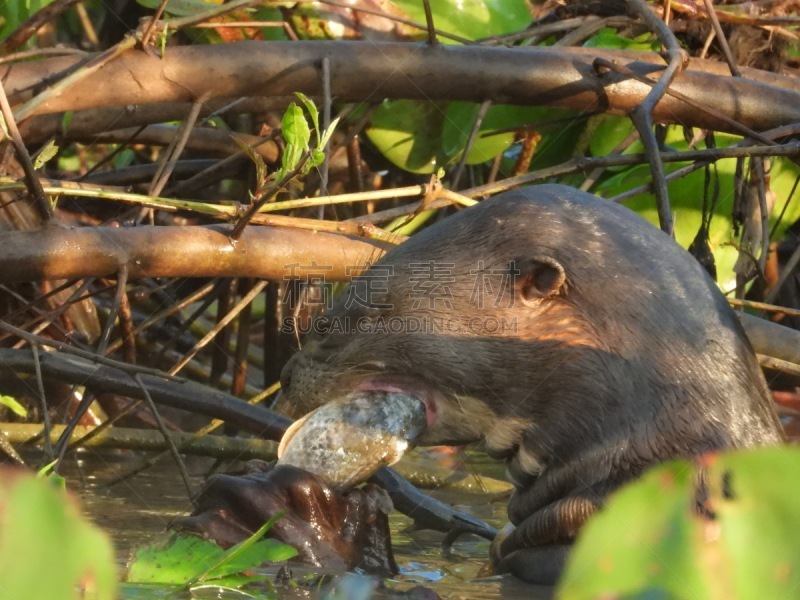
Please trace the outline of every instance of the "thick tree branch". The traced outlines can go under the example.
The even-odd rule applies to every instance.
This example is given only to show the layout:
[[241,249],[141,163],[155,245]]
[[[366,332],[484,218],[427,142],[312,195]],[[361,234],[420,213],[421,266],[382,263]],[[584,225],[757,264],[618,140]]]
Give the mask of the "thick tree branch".
[[[636,72],[657,80],[664,64],[657,55],[604,51],[599,49],[507,48],[472,46],[426,46],[403,43],[313,42],[244,42],[221,45],[168,48],[163,59],[137,50],[129,51],[50,98],[41,100],[34,114],[159,102],[192,101],[207,91],[211,98],[248,96],[285,95],[298,91],[313,95],[322,95],[321,63],[324,56],[330,60],[332,95],[339,100],[359,101],[392,98],[440,99],[555,106],[585,111],[629,114],[647,95],[651,87],[617,74],[598,76],[591,63],[599,55],[615,60]],[[767,129],[800,120],[800,92],[795,79],[749,70],[744,75],[770,81],[772,85],[747,78],[735,79],[721,73],[703,61],[690,61],[685,70],[677,75],[671,88],[705,106],[711,106],[753,129]],[[12,102],[20,102],[36,93],[47,95],[44,82],[57,80],[59,73],[75,64],[77,59],[64,57],[7,66],[0,70]],[[728,124],[675,98],[665,97],[654,110],[653,120],[728,131]],[[480,73],[481,85],[475,86],[475,74]]]
[[285,228],[249,227],[234,244],[229,237],[231,226],[219,226],[115,228],[105,227],[85,227],[72,230],[54,227],[33,231],[4,232],[4,242],[0,250],[0,283],[113,276],[123,265],[127,265],[131,280],[142,276],[157,277],[250,277],[278,280],[288,277],[323,276],[329,280],[343,280],[352,275],[348,270],[365,264],[381,254],[388,244],[334,234]]

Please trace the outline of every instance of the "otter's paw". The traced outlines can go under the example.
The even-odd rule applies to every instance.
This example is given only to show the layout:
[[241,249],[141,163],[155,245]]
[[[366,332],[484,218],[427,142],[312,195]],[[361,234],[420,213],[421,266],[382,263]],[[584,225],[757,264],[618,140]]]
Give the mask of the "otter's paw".
[[516,550],[505,556],[498,556],[495,552],[495,547],[493,543],[492,552],[492,560],[495,572],[499,574],[509,573],[526,582],[539,585],[555,585],[564,569],[571,548],[571,544],[543,546]]
[[391,500],[381,488],[370,485],[342,494],[311,473],[289,465],[281,465],[269,470],[251,473],[243,476],[217,475],[211,477],[197,499],[196,508],[190,516],[178,518],[171,524],[172,528],[209,538],[226,547],[236,544],[254,533],[268,520],[280,512],[284,513],[266,535],[298,548],[300,560],[315,566],[333,570],[349,570],[360,568],[369,573],[387,576],[396,573],[397,569],[391,550],[388,515],[392,508]]

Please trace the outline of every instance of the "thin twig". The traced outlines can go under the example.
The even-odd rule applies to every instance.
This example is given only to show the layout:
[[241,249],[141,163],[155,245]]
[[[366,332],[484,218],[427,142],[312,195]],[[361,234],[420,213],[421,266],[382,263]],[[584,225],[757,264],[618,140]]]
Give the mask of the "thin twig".
[[43,423],[45,433],[44,450],[49,462],[53,461],[55,456],[53,451],[53,447],[51,441],[51,436],[52,426],[49,413],[49,409],[47,403],[38,351],[38,345],[31,343],[31,350],[35,367],[37,385],[37,389],[39,397]]
[[[684,102],[693,108],[702,111],[715,118],[726,123],[731,129],[731,131],[743,136],[748,137],[755,141],[770,145],[776,143],[763,134],[749,128],[723,113],[712,107],[703,105],[684,94],[671,89],[667,89],[666,94]],[[639,74],[634,71],[612,61],[602,58],[596,58],[593,63],[596,69],[604,68],[634,79],[647,85],[653,86],[657,83],[648,78]]]
[[764,272],[769,253],[770,239],[769,223],[770,211],[767,205],[764,163],[762,157],[750,157],[751,171],[751,175],[756,178],[758,202],[759,201],[761,234],[761,251],[758,262],[760,271]]
[[40,106],[55,96],[62,95],[70,86],[92,74],[111,61],[136,46],[138,40],[133,36],[126,36],[122,41],[100,54],[94,57],[79,69],[60,80],[52,86],[40,92],[24,104],[14,113],[17,120],[21,121],[32,115]]
[[653,111],[657,103],[662,99],[677,73],[682,67],[687,57],[671,30],[650,8],[644,0],[627,0],[628,9],[639,16],[656,35],[665,47],[668,65],[641,104],[631,111],[630,117],[639,132],[651,170],[661,230],[672,235],[673,225],[668,192],[663,165],[659,157],[660,149],[653,130]]
[[140,374],[135,374],[134,379],[139,386],[146,401],[156,421],[157,426],[169,448],[188,493],[189,498],[194,498],[194,493],[187,470],[173,439],[165,425],[147,387],[142,380]]
[[197,120],[200,112],[208,96],[208,93],[204,94],[193,103],[190,111],[186,118],[182,121],[181,125],[163,156],[161,163],[152,180],[147,195],[158,196],[166,185],[188,141]]
[[171,381],[182,383],[186,381],[184,378],[173,376],[156,369],[129,364],[100,356],[94,353],[76,348],[66,343],[38,336],[32,335],[25,331],[0,320],[0,329],[23,339],[31,343],[55,348],[67,354],[71,354],[98,364],[115,368],[131,375],[140,374],[149,375]]
[[50,4],[45,6],[30,16],[8,35],[2,45],[3,54],[13,51],[17,47],[21,46],[33,36],[41,28],[46,24],[54,20],[60,15],[71,7],[80,2],[82,0],[56,0]]
[[[322,131],[327,131],[330,125],[331,119],[331,108],[332,104],[331,85],[330,58],[326,56],[322,61],[323,105],[323,116]],[[320,170],[320,192],[323,196],[328,194],[328,183],[330,156],[330,138],[326,142],[325,147],[321,149],[324,153],[324,160]],[[322,219],[324,216],[324,206],[320,205],[318,218]],[[319,136],[322,132],[318,132]]]
[[703,0],[710,20],[717,39],[722,49],[732,75],[736,77],[741,77],[741,72],[737,66],[730,48],[719,21],[711,0]]
[[28,190],[31,197],[42,218],[45,223],[53,216],[53,210],[43,190],[42,185],[36,172],[33,163],[17,127],[15,118],[8,101],[2,81],[0,81],[0,108],[5,124],[5,128],[15,149],[19,162],[25,174]]
[[268,283],[267,281],[259,281],[249,292],[247,295],[243,296],[239,303],[224,316],[211,331],[210,331],[200,340],[195,345],[170,371],[170,373],[177,373],[181,369],[203,348],[214,339],[219,331],[230,323],[241,311],[244,307],[248,304],[265,288]]
[[231,240],[237,240],[241,235],[247,225],[265,204],[281,189],[304,170],[306,164],[310,157],[310,153],[306,152],[293,170],[285,174],[280,180],[276,182],[262,194],[260,198],[252,202],[236,223],[230,236]]
[[422,0],[426,18],[427,34],[427,41],[428,45],[433,46],[437,45],[438,43],[434,21],[430,4],[430,0]]
[[111,308],[98,344],[97,351],[97,355],[105,355],[111,333],[117,320],[117,318],[122,301],[122,297],[126,292],[126,288],[129,271],[127,264],[122,264],[118,272],[116,290]]
[[[550,177],[554,177],[594,168],[636,165],[648,161],[644,154],[631,154],[629,155],[612,155],[600,157],[577,157],[555,166],[541,169],[518,176],[507,178],[494,183],[463,190],[462,194],[469,197],[484,197]],[[661,161],[669,162],[701,161],[696,166],[691,164],[688,168],[695,170],[703,167],[710,162],[725,158],[734,158],[742,156],[779,156],[796,157],[800,156],[800,144],[793,142],[777,146],[745,146],[737,145],[728,147],[684,152],[661,152]]]
[[[247,439],[220,435],[206,436],[181,432],[169,432],[169,436],[178,446],[180,453],[243,460],[254,458],[273,461],[276,457],[277,442],[253,438]],[[88,440],[84,447],[125,449],[151,451],[159,451],[165,448],[162,433],[150,430],[118,427],[87,439],[88,434],[96,432],[97,427],[77,426],[70,441],[72,445],[77,442],[77,438]],[[40,425],[31,423],[0,423],[0,433],[6,434],[10,440],[23,445],[37,444],[42,437]],[[63,426],[55,424],[51,434],[42,441],[55,438],[63,431]],[[108,481],[103,485],[111,485]]]
[[768,303],[728,297],[727,300],[730,305],[737,307],[751,308],[755,310],[795,316],[800,316],[800,309],[786,307]]
[[163,13],[169,0],[161,0],[154,14],[150,19],[146,29],[141,38],[141,45],[144,47],[148,46]]
[[451,180],[451,185],[452,189],[457,190],[459,186],[468,155],[472,148],[476,140],[487,111],[492,106],[492,101],[486,99],[480,106],[477,114],[473,122],[472,127],[460,160]]
[[[160,312],[147,318],[131,331],[131,336],[137,336],[152,325],[177,313],[186,307],[202,299],[210,293],[214,288],[219,279],[215,278],[194,292],[184,297],[177,302],[168,306]],[[122,346],[124,340],[118,339],[111,343],[107,348],[107,352],[110,353]]]

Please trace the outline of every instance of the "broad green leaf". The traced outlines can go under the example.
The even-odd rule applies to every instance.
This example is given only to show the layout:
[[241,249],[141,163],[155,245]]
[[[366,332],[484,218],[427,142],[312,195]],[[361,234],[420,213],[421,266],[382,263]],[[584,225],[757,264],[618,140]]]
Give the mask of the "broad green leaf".
[[721,456],[709,468],[710,503],[718,519],[720,530],[717,547],[705,553],[705,562],[728,567],[725,575],[731,579],[732,597],[746,599],[797,597],[800,590],[800,557],[797,534],[800,530],[800,511],[796,502],[800,491],[800,452],[795,448],[770,448],[752,452],[740,452]]
[[[610,155],[635,129],[629,118],[615,115],[598,115],[590,118],[587,128],[587,134],[589,138],[589,151],[591,155],[597,157]],[[631,149],[626,149],[624,153],[630,153]],[[614,168],[615,172],[621,168]]]
[[386,101],[374,111],[365,133],[369,139],[387,159],[397,166],[408,171],[426,174],[432,173],[436,167],[436,159],[440,146],[444,103],[422,102],[407,100]]
[[695,600],[707,597],[707,587],[689,549],[701,540],[700,532],[694,528],[690,511],[693,499],[693,470],[687,462],[675,461],[649,472],[634,484],[625,487],[613,496],[606,507],[587,524],[574,550],[559,587],[559,597],[568,600],[601,598],[640,593],[646,590],[666,592],[668,597]]
[[[301,39],[320,39],[351,40],[355,39],[393,41],[424,38],[424,30],[409,26],[395,20],[367,17],[366,22],[362,23],[363,17],[359,18],[358,13],[343,3],[339,5],[311,2],[307,3],[296,3],[285,13],[295,32]],[[392,17],[407,19],[408,15],[401,10],[392,2],[381,2],[381,11]]]
[[16,399],[10,396],[4,395],[0,395],[0,406],[4,406],[12,411],[16,415],[23,418],[27,416],[27,411],[23,405],[19,403]]
[[[523,107],[491,106],[487,111],[467,159],[467,164],[475,164],[485,162],[506,150],[514,142],[514,132],[507,132],[484,137],[482,134],[523,124],[534,119],[523,117],[515,121],[511,114],[530,113],[533,109]],[[442,131],[441,150],[442,158],[448,162],[457,162],[464,150],[480,108],[479,104],[459,101],[449,103],[445,110]]]
[[[200,581],[204,581],[239,572],[241,568],[237,565],[244,559],[250,562],[253,549],[257,544],[266,541],[271,542],[271,552],[277,551],[278,555],[285,556],[284,560],[294,557],[297,553],[293,547],[271,540],[262,539],[267,532],[284,513],[282,511],[274,515],[249,537],[225,551],[219,559],[193,578],[189,583],[190,585]],[[255,554],[260,557],[260,552]]]
[[75,504],[69,500],[68,496],[46,480],[4,469],[0,474],[0,584],[2,597],[11,599],[112,600],[116,597],[116,576],[114,554],[110,540],[102,531],[82,517]]
[[245,571],[255,568],[267,562],[280,562],[296,556],[296,549],[272,539],[263,539],[257,542],[229,561],[221,562],[222,558],[226,555],[226,551],[213,542],[189,536],[173,534],[164,541],[137,550],[129,567],[126,579],[129,583],[156,583],[183,586],[214,565],[218,565],[205,576],[205,581],[213,580],[220,585],[237,585],[264,578],[241,574]]
[[[524,29],[532,21],[526,1],[522,0],[472,0],[446,1],[440,0],[430,3],[435,26],[438,30],[469,39],[478,39]],[[386,29],[365,27],[353,22],[349,12],[330,6],[307,5],[295,8],[291,11],[291,18],[295,29],[301,37],[316,39],[338,39],[351,38],[359,35],[369,39],[404,38],[423,39],[426,34],[424,29],[408,27],[401,24],[385,25]],[[424,25],[426,20],[422,2],[418,0],[395,0],[385,8],[392,15],[405,17]],[[446,37],[441,37],[442,43],[455,43]]]
[[784,447],[751,450],[710,457],[706,460],[708,487],[706,503],[714,518],[700,517],[694,512],[697,466],[685,461],[676,461],[654,468],[638,481],[628,485],[612,496],[606,506],[583,530],[558,589],[558,597],[567,600],[606,598],[670,598],[687,600],[795,598],[800,587],[800,555],[797,551],[797,532],[800,528],[800,516],[796,504],[800,483],[800,449]]
[[[548,108],[505,105],[493,105],[487,110],[479,130],[479,134],[470,151],[466,164],[477,164],[489,161],[506,150],[514,141],[515,129],[520,129],[524,126],[530,126],[542,136],[536,151],[539,162],[546,157],[553,145],[562,148],[571,149],[578,134],[584,127],[584,119],[569,111]],[[445,110],[442,134],[440,162],[455,163],[459,161],[466,144],[479,110],[479,104],[464,102],[450,102]],[[570,156],[559,153],[558,159],[565,155],[564,160]],[[560,120],[557,125],[550,124],[556,119]]]
[[[205,12],[218,7],[223,2],[220,0],[169,0],[165,11],[168,15],[182,17],[194,15]],[[156,10],[161,4],[161,0],[137,0],[138,4],[152,10]]]
[[118,169],[130,166],[136,161],[136,155],[135,151],[130,148],[125,148],[119,153],[118,153],[113,160],[114,168]]
[[649,32],[633,38],[628,38],[618,34],[616,30],[612,28],[603,28],[596,34],[587,40],[582,46],[592,48],[600,48],[623,49],[643,51],[657,51],[660,47],[660,42]]
[[[526,1],[521,0],[460,0],[456,2],[450,1],[434,1],[430,2],[435,27],[439,30],[457,35],[469,39],[480,39],[520,30],[528,26],[532,21]],[[423,25],[426,21],[423,4],[420,0],[394,0],[394,4],[404,11],[414,20]],[[442,43],[451,43],[447,38],[441,38]]]

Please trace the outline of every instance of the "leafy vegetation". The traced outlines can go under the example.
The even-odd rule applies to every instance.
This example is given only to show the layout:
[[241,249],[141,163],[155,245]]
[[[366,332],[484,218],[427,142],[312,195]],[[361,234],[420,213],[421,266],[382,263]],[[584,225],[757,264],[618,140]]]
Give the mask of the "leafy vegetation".
[[85,519],[63,489],[49,480],[6,469],[0,471],[0,583],[5,598],[112,600],[116,597],[116,569],[112,545],[107,535]]
[[[800,515],[795,506],[796,488],[800,476],[800,451],[794,448],[772,448],[710,457],[699,465],[679,460],[653,469],[638,481],[619,491],[583,531],[559,588],[559,596],[567,600],[578,600],[609,597],[701,600],[719,598],[791,598],[800,584],[795,533],[800,525]],[[696,513],[697,478],[701,468],[707,473],[708,492],[702,504],[708,514],[701,516]]]

